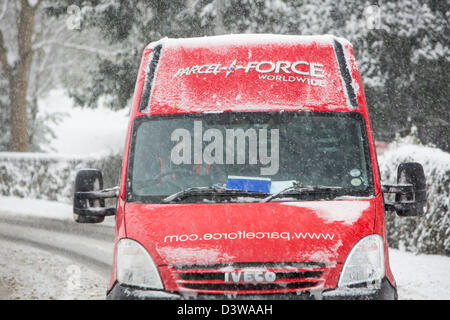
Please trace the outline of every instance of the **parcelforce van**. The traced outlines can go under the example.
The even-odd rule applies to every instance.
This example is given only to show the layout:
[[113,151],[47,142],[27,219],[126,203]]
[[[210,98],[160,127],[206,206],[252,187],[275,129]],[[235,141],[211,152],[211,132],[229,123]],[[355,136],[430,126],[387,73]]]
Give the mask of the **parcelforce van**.
[[[186,39],[166,39],[150,44],[145,48],[138,73],[122,165],[120,187],[103,190],[102,173],[93,169],[81,170],[76,177],[74,201],[75,221],[85,223],[101,223],[106,215],[115,215],[116,226],[113,268],[107,298],[166,299],[237,299],[397,299],[396,286],[390,267],[386,235],[385,212],[393,211],[402,216],[421,216],[426,201],[425,178],[420,163],[404,163],[398,169],[398,185],[381,185],[372,129],[361,79],[351,44],[344,39],[330,36],[234,35]],[[105,207],[105,198],[117,198],[117,206]],[[392,193],[395,199],[384,202],[384,193]]]

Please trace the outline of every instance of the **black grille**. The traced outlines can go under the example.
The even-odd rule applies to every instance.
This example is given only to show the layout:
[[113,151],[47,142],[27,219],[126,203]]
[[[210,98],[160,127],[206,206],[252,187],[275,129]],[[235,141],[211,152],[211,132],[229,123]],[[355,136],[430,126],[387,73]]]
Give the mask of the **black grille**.
[[316,286],[319,282],[291,282],[287,283],[260,283],[256,284],[248,283],[244,284],[212,283],[184,283],[184,287],[189,289],[204,290],[227,291],[257,291],[274,290],[293,289],[297,289],[310,288]]
[[[200,293],[221,294],[253,294],[284,293],[306,291],[311,289],[324,282],[324,274],[327,270],[325,263],[307,262],[294,262],[292,263],[244,263],[197,265],[175,265],[170,267],[175,276],[180,291],[188,291]],[[242,275],[247,272],[262,272],[264,275],[267,271],[275,275],[275,279],[269,280],[260,277],[259,281],[245,281]],[[225,273],[233,273],[236,277],[230,276]],[[237,278],[237,274],[241,275]]]
[[[183,280],[224,280],[224,272],[202,272],[200,273],[179,273],[180,278]],[[320,271],[308,271],[304,272],[276,272],[276,279],[293,279],[314,278],[319,278],[323,272]]]

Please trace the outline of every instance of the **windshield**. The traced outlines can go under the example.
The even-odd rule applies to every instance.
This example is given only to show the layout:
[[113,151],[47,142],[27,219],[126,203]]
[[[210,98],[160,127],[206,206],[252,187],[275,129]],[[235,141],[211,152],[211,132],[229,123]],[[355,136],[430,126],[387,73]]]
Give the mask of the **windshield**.
[[[196,189],[195,197],[184,200],[188,202],[218,201],[218,190],[241,190],[244,197],[235,192],[231,195],[235,201],[245,198],[266,196],[277,193],[292,186],[316,187],[329,193],[330,187],[341,192],[333,192],[334,195],[368,196],[373,192],[370,161],[363,115],[351,112],[284,112],[254,112],[172,115],[144,117],[137,118],[134,127],[128,174],[128,200],[140,202],[160,202],[167,197],[181,191]],[[213,199],[208,198],[209,194],[214,195]]]

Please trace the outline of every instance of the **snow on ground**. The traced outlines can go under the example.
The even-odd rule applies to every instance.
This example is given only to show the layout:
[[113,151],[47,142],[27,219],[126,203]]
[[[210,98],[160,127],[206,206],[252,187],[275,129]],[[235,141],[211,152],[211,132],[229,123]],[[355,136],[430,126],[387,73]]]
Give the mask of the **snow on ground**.
[[54,219],[61,220],[73,220],[73,210],[72,205],[67,204],[63,203],[44,200],[30,199],[21,198],[17,197],[8,197],[0,196],[0,211],[5,212],[16,215],[31,216]]
[[104,278],[82,265],[63,257],[50,253],[46,251],[12,242],[1,239],[0,244],[0,300],[51,300],[55,299],[60,300],[82,300],[105,299],[107,283]]
[[394,249],[389,249],[391,269],[397,282],[399,299],[406,300],[450,300],[450,257],[443,256],[439,255],[415,254]]
[[58,112],[67,114],[60,123],[50,125],[57,137],[50,145],[58,153],[77,155],[88,155],[100,153],[105,153],[118,152],[123,149],[125,141],[125,137],[128,121],[128,108],[116,112],[103,106],[96,109],[73,107],[73,103],[63,90],[52,90],[46,98],[39,101],[40,113],[47,114]]

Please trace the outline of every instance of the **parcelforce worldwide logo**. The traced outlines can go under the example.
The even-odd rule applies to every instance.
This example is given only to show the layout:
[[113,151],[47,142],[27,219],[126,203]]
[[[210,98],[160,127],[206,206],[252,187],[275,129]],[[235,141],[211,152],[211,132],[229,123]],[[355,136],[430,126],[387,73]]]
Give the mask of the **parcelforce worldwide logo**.
[[316,86],[326,86],[324,66],[320,63],[299,60],[294,62],[286,61],[252,61],[245,64],[241,64],[235,59],[228,65],[224,65],[217,63],[199,65],[183,68],[179,68],[173,77],[189,76],[203,74],[215,74],[213,75],[223,74],[225,78],[238,71],[248,73],[257,71],[259,79],[273,81],[298,82]]

